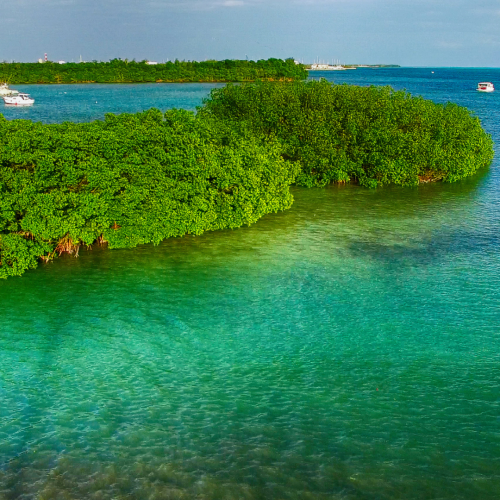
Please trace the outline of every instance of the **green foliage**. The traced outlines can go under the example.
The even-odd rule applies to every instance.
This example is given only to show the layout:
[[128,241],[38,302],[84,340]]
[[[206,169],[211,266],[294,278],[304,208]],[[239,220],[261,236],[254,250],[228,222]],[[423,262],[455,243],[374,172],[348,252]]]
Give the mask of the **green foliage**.
[[433,180],[455,181],[476,172],[479,168],[489,164],[493,156],[492,139],[482,129],[479,119],[473,116],[467,109],[451,103],[443,105],[387,87],[362,87],[332,84],[325,81],[274,83],[261,82],[255,84],[229,85],[221,89],[215,89],[199,111],[200,115],[218,120],[222,127],[235,129],[259,136],[277,138],[282,145],[284,158],[300,164],[302,169],[296,183],[303,186],[323,186],[331,182],[343,182],[356,181],[365,186],[372,187],[383,184],[415,185],[422,181]]
[[296,65],[292,59],[285,60],[272,58],[267,60],[252,61],[240,60],[209,61],[199,62],[168,62],[163,64],[149,65],[144,61],[140,62],[117,59],[106,62],[100,62],[72,63],[60,64],[52,62],[41,63],[0,63],[0,82],[4,81],[14,84],[34,84],[55,83],[59,84],[80,83],[138,83],[171,82],[239,82],[261,80],[281,80],[306,79],[308,75],[304,65]]
[[237,140],[221,135],[210,120],[197,120],[193,113],[180,110],[168,111],[164,117],[160,111],[154,109],[134,115],[107,115],[105,120],[82,124],[45,125],[22,120],[8,121],[0,119],[0,277],[22,274],[25,270],[35,267],[40,258],[47,260],[62,252],[77,253],[80,245],[90,245],[96,241],[109,243],[110,248],[130,247],[149,242],[158,243],[166,238],[252,224],[265,214],[289,208],[293,202],[289,189],[298,169],[282,160],[280,145],[275,141],[256,141],[253,136],[239,135]]
[[319,82],[273,83],[260,82],[215,89],[196,114],[181,110],[171,110],[163,114],[155,109],[136,114],[107,115],[104,121],[50,125],[21,120],[8,121],[0,115],[0,278],[17,275],[64,252],[77,254],[80,246],[106,241],[111,248],[123,248],[151,242],[157,244],[166,238],[252,224],[265,214],[290,208],[293,200],[288,188],[293,182],[305,186],[322,186],[328,183],[356,181],[368,187],[391,183],[409,185],[428,180],[455,181],[473,173],[490,162],[493,156],[492,141],[468,110],[453,104],[441,105],[388,88],[365,88]]

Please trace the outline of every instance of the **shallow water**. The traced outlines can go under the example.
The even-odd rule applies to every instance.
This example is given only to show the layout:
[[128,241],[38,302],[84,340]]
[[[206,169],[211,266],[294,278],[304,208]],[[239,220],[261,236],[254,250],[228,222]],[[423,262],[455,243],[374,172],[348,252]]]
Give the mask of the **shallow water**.
[[[169,240],[156,247],[109,251],[99,248],[43,265],[21,277],[0,282],[0,499],[34,498],[159,499],[171,498],[378,499],[406,498],[493,499],[500,497],[500,170],[497,158],[491,168],[459,184],[368,190],[354,186],[292,190],[296,201],[290,211],[267,216],[248,228]],[[498,78],[500,70],[486,77],[475,70],[446,70],[450,80],[437,81],[429,69],[357,70],[343,76],[362,84],[390,82],[439,101],[454,100],[475,110],[497,143],[500,139],[500,93],[486,96],[473,92],[478,81]]]

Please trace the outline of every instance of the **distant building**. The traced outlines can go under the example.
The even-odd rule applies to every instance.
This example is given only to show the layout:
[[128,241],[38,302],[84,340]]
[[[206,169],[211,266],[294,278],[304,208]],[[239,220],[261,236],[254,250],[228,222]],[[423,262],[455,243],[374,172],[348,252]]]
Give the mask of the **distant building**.
[[146,64],[149,65],[156,65],[159,63],[155,61],[146,61]]
[[334,65],[325,64],[321,64],[317,63],[319,64],[312,64],[310,68],[310,70],[345,70],[346,68],[340,64]]
[[59,63],[57,64],[66,64],[66,62],[61,60],[57,62]]
[[38,63],[43,63],[44,62],[42,58],[39,58],[38,61]]

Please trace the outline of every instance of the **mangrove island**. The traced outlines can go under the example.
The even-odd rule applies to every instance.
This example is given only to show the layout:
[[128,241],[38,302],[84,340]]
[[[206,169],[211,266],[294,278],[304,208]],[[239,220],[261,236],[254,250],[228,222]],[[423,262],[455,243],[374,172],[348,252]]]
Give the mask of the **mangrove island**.
[[295,185],[310,187],[349,182],[372,188],[386,184],[409,186],[430,180],[452,182],[473,174],[493,159],[493,143],[478,119],[465,108],[452,103],[440,104],[387,87],[364,87],[332,84],[324,81],[313,81],[245,83],[214,89],[196,113],[177,109],[162,112],[154,109],[135,114],[107,114],[105,119],[86,123],[41,124],[26,120],[9,121],[0,115],[0,278],[18,275],[65,252],[77,255],[80,245],[106,244],[111,248],[123,248],[151,242],[157,244],[167,238],[253,224],[264,215],[289,208],[294,203],[289,187]]

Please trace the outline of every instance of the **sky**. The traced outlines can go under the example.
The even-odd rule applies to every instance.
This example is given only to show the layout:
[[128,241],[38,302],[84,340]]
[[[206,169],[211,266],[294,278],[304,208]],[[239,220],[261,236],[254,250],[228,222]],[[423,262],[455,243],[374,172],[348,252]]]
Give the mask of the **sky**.
[[114,58],[163,61],[170,60],[240,59],[294,58],[305,63],[339,61],[346,64],[398,64],[402,66],[421,66],[500,67],[500,0],[203,0],[0,0],[0,61],[35,62],[47,52],[49,60],[108,60]]

